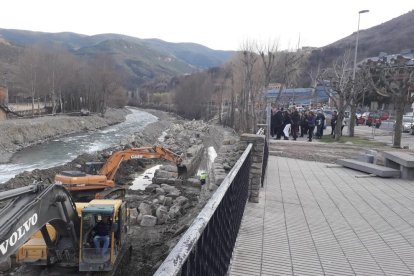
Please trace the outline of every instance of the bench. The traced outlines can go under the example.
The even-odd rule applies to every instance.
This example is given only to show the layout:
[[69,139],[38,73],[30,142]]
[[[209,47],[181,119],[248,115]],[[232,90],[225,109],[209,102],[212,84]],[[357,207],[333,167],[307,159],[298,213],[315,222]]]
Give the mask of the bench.
[[396,177],[396,178],[400,177],[400,172],[399,170],[374,164],[364,162],[352,159],[340,159],[336,161],[336,163],[345,167],[375,175],[385,178]]
[[386,167],[392,168],[400,171],[401,173],[401,178],[405,179],[409,179],[413,180],[414,178],[414,155],[411,155],[403,152],[393,151],[387,151],[382,153],[384,158],[384,163]]

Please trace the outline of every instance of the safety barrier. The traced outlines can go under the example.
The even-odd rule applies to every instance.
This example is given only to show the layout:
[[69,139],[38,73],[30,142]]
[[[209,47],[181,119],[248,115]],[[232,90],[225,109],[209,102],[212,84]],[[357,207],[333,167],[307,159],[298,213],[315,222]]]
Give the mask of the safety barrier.
[[238,233],[248,196],[249,176],[251,164],[251,153],[253,145],[249,144],[241,156],[227,176],[203,209],[154,275],[158,276],[189,275],[225,275],[228,269],[234,246]]

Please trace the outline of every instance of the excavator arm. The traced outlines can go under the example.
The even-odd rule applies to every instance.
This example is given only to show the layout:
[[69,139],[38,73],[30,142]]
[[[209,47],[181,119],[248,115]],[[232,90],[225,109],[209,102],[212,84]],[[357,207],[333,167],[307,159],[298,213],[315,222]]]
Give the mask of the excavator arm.
[[77,252],[79,242],[78,241],[80,225],[79,219],[75,205],[70,194],[63,186],[57,185],[47,185],[37,184],[0,193],[0,201],[11,199],[0,211],[0,262],[4,261],[27,241],[35,233],[40,230],[51,254],[59,259],[59,251],[51,245],[50,238],[46,229],[46,223],[51,224],[61,236],[66,238],[71,241],[71,245],[73,252]]
[[162,147],[157,146],[149,147],[132,148],[116,152],[110,157],[100,170],[99,175],[106,175],[108,180],[113,180],[120,165],[122,161],[133,159],[162,159],[173,162],[177,165],[179,175],[186,173],[186,168],[182,164],[183,160],[181,156],[169,150]]

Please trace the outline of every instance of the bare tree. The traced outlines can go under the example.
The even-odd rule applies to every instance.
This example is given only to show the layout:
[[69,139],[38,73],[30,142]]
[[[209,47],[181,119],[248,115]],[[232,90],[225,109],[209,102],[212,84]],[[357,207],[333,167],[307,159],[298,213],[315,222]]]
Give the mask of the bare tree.
[[282,97],[282,92],[284,88],[288,88],[295,84],[299,77],[301,73],[303,58],[303,54],[298,50],[294,51],[289,51],[279,52],[276,63],[276,67],[277,69],[275,73],[275,77],[282,85],[280,86],[278,94],[276,98],[276,102],[280,101],[281,95]]
[[364,64],[362,66],[362,70],[366,70],[370,75],[370,83],[377,93],[384,97],[388,97],[393,99],[396,109],[396,118],[393,147],[400,148],[401,146],[402,121],[405,107],[413,102],[414,98],[413,94],[414,90],[413,83],[414,85],[414,66],[406,64],[409,60],[401,56],[396,56],[398,57],[389,61],[386,58],[375,61],[369,60]]
[[271,42],[268,44],[262,44],[257,46],[257,50],[261,59],[263,67],[264,75],[264,86],[265,90],[267,90],[271,81],[272,75],[274,73],[274,69],[276,64],[276,59],[278,52],[278,42]]
[[338,113],[338,117],[336,126],[335,131],[335,140],[339,140],[341,135],[341,131],[343,119],[344,119],[345,111],[349,105],[351,100],[352,82],[352,73],[349,69],[350,57],[350,53],[348,50],[343,56],[334,61],[332,68],[330,68],[323,70],[318,78],[318,82],[330,88],[325,90],[336,108]]
[[36,47],[32,46],[26,48],[23,53],[18,63],[18,80],[21,86],[25,92],[27,92],[31,99],[32,107],[32,115],[36,114],[35,113],[35,100],[38,96],[38,85],[39,87],[38,77],[40,49]]
[[251,101],[254,96],[253,91],[253,69],[258,57],[254,51],[256,47],[254,42],[250,41],[246,41],[242,44],[241,51],[241,63],[243,67],[244,74],[243,85],[240,98],[240,115],[239,120],[240,130],[250,132],[254,129],[253,123],[255,120],[253,117],[253,122],[250,119],[250,114],[254,117],[253,107]]

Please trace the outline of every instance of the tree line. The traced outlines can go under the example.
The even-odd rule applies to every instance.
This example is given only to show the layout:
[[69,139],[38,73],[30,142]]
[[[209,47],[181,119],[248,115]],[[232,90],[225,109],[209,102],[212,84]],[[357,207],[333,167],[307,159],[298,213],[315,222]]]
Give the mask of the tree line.
[[30,99],[32,106],[32,112],[34,113],[36,107],[35,102],[40,100],[45,102],[51,109],[51,113],[78,111],[83,108],[103,114],[108,106],[124,106],[127,102],[126,92],[123,87],[123,81],[114,61],[110,56],[101,55],[90,57],[79,57],[65,49],[54,45],[43,45],[39,45],[27,46],[19,56],[14,83],[10,93],[18,98]]
[[278,43],[261,44],[253,41],[247,41],[242,44],[236,56],[222,67],[208,70],[180,78],[174,90],[175,94],[174,102],[179,113],[188,118],[209,119],[215,114],[221,123],[231,126],[240,132],[255,132],[258,123],[264,122],[266,105],[265,93],[269,88],[270,83],[280,83],[275,103],[281,106],[285,103],[280,100],[284,89],[304,85],[315,89],[317,85],[325,86],[325,90],[338,113],[338,121],[335,132],[335,139],[339,140],[345,111],[349,110],[351,115],[349,136],[354,136],[355,116],[357,108],[361,108],[371,101],[385,102],[394,104],[396,114],[395,135],[393,140],[395,148],[401,146],[401,124],[404,111],[414,100],[414,68],[402,55],[390,60],[386,58],[369,60],[360,63],[353,75],[352,48],[348,49],[331,64],[322,68],[321,63],[310,60],[311,52],[305,49],[279,50]]

